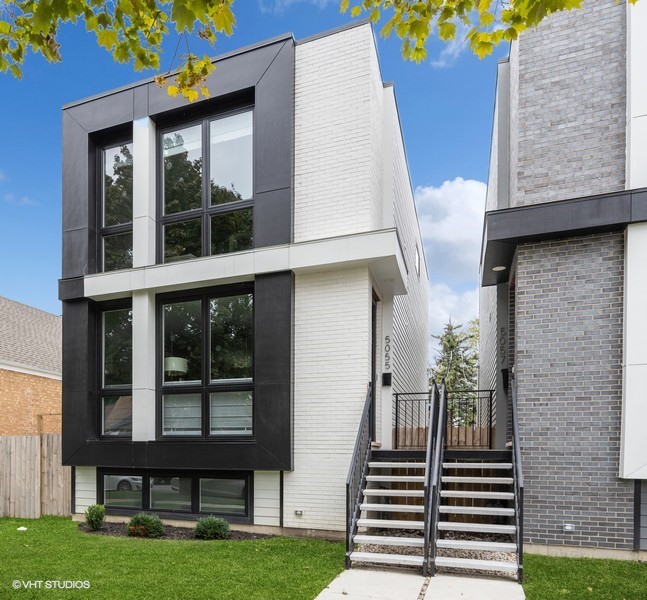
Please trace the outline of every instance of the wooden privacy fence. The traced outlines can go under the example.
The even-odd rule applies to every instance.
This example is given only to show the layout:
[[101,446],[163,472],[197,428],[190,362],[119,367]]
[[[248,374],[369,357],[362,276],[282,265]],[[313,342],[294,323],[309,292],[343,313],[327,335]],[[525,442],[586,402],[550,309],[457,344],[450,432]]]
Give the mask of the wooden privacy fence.
[[39,436],[0,436],[0,517],[37,518],[43,515],[69,515],[71,503],[71,468],[62,466],[61,434],[46,433]]

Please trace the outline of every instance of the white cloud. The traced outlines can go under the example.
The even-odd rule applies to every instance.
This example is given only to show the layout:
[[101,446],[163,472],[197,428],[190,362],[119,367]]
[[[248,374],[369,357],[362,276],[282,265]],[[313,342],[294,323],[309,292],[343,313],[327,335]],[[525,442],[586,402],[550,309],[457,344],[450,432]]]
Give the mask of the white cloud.
[[338,0],[259,0],[258,4],[262,13],[281,13],[293,6],[299,4],[309,4],[321,9],[325,8],[331,4],[338,3]]
[[469,28],[461,22],[457,27],[454,39],[448,42],[443,42],[444,46],[439,55],[436,59],[431,61],[431,66],[435,68],[446,68],[455,64],[459,57],[467,51],[469,47],[466,37]]
[[7,178],[6,172],[1,169],[0,170],[0,182],[2,182],[6,180]]
[[445,325],[450,319],[453,323],[463,325],[463,331],[467,326],[468,322],[478,316],[478,288],[476,282],[473,288],[462,292],[457,292],[445,283],[432,283],[429,290],[430,296],[429,306],[430,314],[429,361],[432,365],[437,354],[438,341],[431,336],[441,334]]
[[439,187],[429,186],[416,188],[415,197],[428,267],[432,283],[442,280],[452,282],[478,281],[478,274],[486,189],[486,183],[474,180],[465,180],[459,177],[450,181],[446,181]]

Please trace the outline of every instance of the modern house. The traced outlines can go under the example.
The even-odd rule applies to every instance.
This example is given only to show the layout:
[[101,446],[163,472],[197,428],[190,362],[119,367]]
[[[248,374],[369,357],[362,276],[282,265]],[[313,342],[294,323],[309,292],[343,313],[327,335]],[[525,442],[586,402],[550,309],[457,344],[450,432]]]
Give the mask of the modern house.
[[0,296],[0,436],[34,436],[43,433],[61,433],[61,318],[57,316]]
[[109,514],[125,516],[144,509],[174,520],[218,513],[235,524],[342,534],[346,529],[346,480],[364,407],[369,406],[372,444],[388,450],[392,444],[393,393],[427,389],[428,280],[393,88],[382,81],[372,28],[364,22],[303,40],[282,36],[215,58],[217,70],[206,82],[212,96],[189,105],[148,80],[68,105],[63,110],[63,268],[59,294],[63,304],[63,462],[74,467],[73,513],[80,514],[93,502],[104,503]]
[[496,390],[496,447],[504,447],[510,436],[512,394],[516,391],[519,435],[524,477],[524,537],[527,551],[594,556],[630,557],[647,548],[647,439],[645,435],[647,370],[647,271],[644,266],[647,253],[647,70],[643,62],[647,52],[647,5],[602,0],[586,2],[581,10],[553,14],[540,27],[523,33],[512,45],[509,58],[499,62],[482,253],[480,311],[481,333],[480,387]]

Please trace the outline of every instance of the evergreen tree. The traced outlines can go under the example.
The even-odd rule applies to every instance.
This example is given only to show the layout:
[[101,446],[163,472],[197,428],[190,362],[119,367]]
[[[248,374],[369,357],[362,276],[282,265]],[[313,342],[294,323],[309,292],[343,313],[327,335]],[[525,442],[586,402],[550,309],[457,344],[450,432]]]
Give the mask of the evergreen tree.
[[478,319],[469,322],[467,331],[462,331],[462,324],[453,324],[451,320],[445,325],[442,335],[432,337],[439,340],[440,346],[439,353],[431,370],[431,378],[439,384],[444,382],[448,391],[461,390],[476,390],[478,383]]

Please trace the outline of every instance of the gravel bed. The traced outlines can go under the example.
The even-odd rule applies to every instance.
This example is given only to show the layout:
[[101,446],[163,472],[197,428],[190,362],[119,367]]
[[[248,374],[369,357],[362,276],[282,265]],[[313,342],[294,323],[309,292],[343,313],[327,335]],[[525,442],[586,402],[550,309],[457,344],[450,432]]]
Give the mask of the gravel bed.
[[[490,560],[516,563],[516,553],[479,551],[473,550],[460,550],[440,548],[436,551],[438,556],[469,559]],[[396,554],[422,556],[422,548],[407,546],[385,546],[370,544],[359,544],[355,547],[358,551],[382,554]],[[503,535],[456,532],[450,531],[445,534],[445,539],[462,540],[475,540],[487,542],[511,542],[510,536]],[[376,530],[373,534],[394,537],[422,537],[421,533],[415,533],[405,530]],[[461,569],[442,567],[439,572],[451,574],[469,574],[484,575],[484,571],[471,569]],[[491,571],[487,574],[509,578],[513,578],[517,576],[508,572]]]

